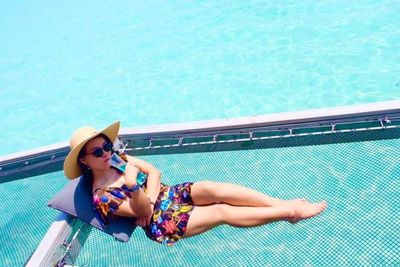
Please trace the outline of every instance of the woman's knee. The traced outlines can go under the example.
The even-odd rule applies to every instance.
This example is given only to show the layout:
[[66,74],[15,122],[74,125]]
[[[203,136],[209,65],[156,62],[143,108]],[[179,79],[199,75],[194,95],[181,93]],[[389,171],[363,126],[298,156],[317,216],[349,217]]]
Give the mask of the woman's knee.
[[230,207],[233,207],[228,204],[215,204],[214,207],[216,215],[215,215],[218,220],[219,224],[226,224],[228,220],[229,222],[230,212]]

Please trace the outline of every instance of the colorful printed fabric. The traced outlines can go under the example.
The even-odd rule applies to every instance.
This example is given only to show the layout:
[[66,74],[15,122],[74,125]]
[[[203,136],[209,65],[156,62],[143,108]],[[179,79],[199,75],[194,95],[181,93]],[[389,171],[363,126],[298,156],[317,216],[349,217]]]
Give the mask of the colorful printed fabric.
[[[154,211],[150,225],[144,228],[147,236],[151,239],[157,242],[168,245],[172,245],[184,235],[189,218],[194,206],[191,196],[191,187],[193,183],[187,182],[179,185],[169,186],[162,185],[159,195],[154,207]],[[108,187],[95,190],[93,197],[93,204],[95,213],[97,218],[103,227],[107,226],[114,217],[114,213],[122,202],[130,198],[130,194],[124,192],[121,188],[113,187]],[[145,189],[145,184],[141,187]]]
[[145,228],[147,237],[157,242],[168,245],[172,245],[184,235],[191,211],[193,210],[194,206],[191,196],[191,187],[193,183],[189,182],[172,186],[162,186],[157,200],[155,204],[153,216],[149,226]]
[[114,213],[119,207],[122,203],[125,200],[129,197],[130,199],[130,195],[124,192],[121,188],[115,187],[108,187],[104,188],[100,188],[95,191],[93,195],[93,204],[96,217],[104,229],[111,221],[114,217]]

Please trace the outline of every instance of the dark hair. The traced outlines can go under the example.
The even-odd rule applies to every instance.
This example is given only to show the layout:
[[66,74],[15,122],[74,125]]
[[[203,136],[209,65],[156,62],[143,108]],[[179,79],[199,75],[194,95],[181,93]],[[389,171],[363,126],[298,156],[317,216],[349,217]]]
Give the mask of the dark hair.
[[[82,174],[86,179],[93,179],[93,174],[90,168],[86,167],[88,166],[84,164],[79,160],[86,155],[86,147],[87,141],[86,143],[79,152],[77,160]],[[111,142],[112,143],[109,137],[104,134],[100,134],[97,136],[93,138],[101,137],[104,138],[107,142]]]

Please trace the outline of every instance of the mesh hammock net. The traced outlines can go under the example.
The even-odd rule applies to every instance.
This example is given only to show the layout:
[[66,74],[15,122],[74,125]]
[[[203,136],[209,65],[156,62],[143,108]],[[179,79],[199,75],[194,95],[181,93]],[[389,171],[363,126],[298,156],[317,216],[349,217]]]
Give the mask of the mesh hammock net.
[[391,266],[400,264],[400,219],[399,215],[400,187],[400,160],[397,154],[400,148],[399,129],[385,130],[360,133],[352,132],[340,134],[298,137],[262,142],[243,143],[239,144],[225,144],[217,147],[211,146],[203,152],[190,153],[190,149],[179,154],[139,155],[142,159],[150,162],[163,172],[162,181],[168,184],[174,184],[186,181],[194,181],[208,180],[240,184],[260,191],[277,198],[288,199],[305,197],[313,201],[328,200],[329,208],[321,215],[294,225],[284,222],[278,222],[254,228],[235,228],[223,225],[203,234],[180,241],[172,247],[164,246],[147,239],[141,229],[137,228],[128,243],[121,243],[95,229],[86,226],[81,228],[80,237],[86,241],[78,254],[73,247],[65,259],[67,263],[79,266],[304,266],[351,265],[370,266],[387,265]]
[[[187,147],[167,151],[155,150],[150,152],[130,151],[135,155],[151,163],[162,171],[162,182],[173,185],[182,182],[207,180],[240,184],[281,199],[306,198],[312,201],[328,200],[329,208],[321,215],[294,225],[284,222],[278,222],[254,228],[236,228],[224,225],[197,236],[181,240],[171,247],[161,245],[148,239],[140,228],[136,229],[128,243],[122,243],[103,233],[76,220],[73,238],[55,251],[63,264],[78,266],[328,266],[354,266],[400,266],[400,206],[400,160],[398,153],[400,146],[400,128],[359,132],[355,131],[341,133],[301,136],[254,141],[213,144],[207,146]],[[4,266],[22,266],[37,246],[58,213],[46,206],[47,201],[66,185],[67,181],[60,170],[62,161],[45,169],[21,171],[9,178],[9,182],[0,183],[0,193],[3,197],[0,240],[2,244],[0,260]]]

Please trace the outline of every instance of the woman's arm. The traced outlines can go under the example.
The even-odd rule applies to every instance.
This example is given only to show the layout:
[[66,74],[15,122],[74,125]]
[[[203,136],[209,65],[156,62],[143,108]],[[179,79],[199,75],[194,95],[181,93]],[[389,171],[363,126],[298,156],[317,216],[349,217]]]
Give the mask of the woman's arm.
[[147,183],[147,195],[152,203],[155,203],[158,197],[160,191],[161,185],[161,172],[148,162],[139,159],[135,157],[129,156],[127,156],[129,164],[130,163],[132,163],[142,171],[148,174]]
[[[128,201],[130,209],[139,217],[150,216],[154,210],[151,206],[150,200],[141,188],[140,188],[134,192],[129,193],[131,197]],[[137,183],[136,177],[139,171],[138,167],[132,162],[129,160],[125,170],[125,185],[129,188],[133,188]],[[122,204],[118,210],[120,210],[120,213],[126,213],[130,214],[130,210],[127,210],[128,206]],[[122,214],[118,214],[116,215],[120,215],[125,216]]]

